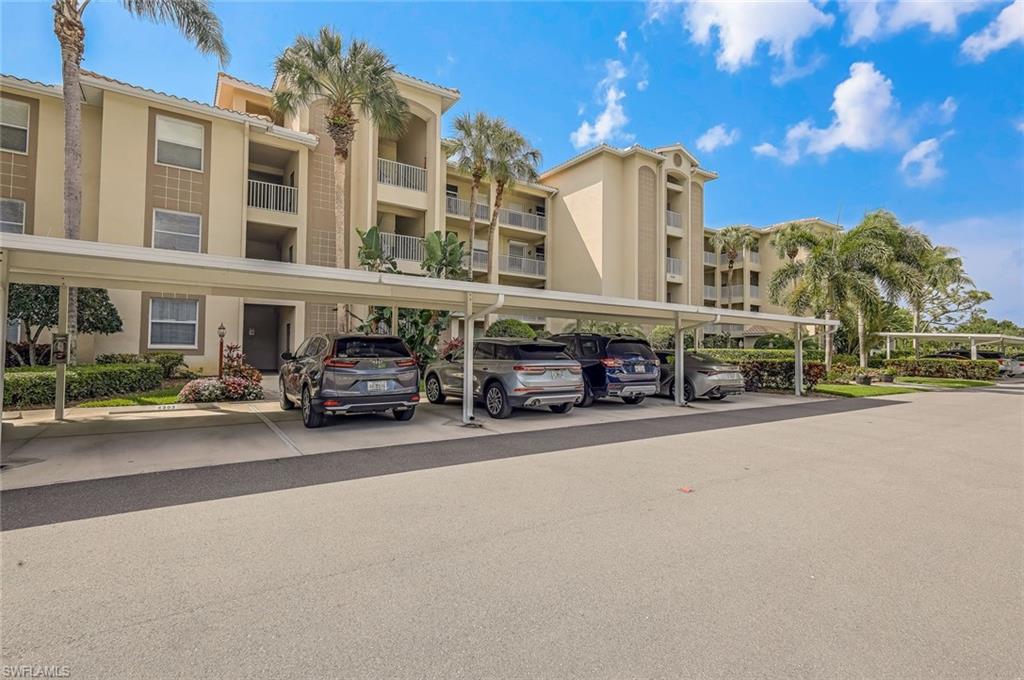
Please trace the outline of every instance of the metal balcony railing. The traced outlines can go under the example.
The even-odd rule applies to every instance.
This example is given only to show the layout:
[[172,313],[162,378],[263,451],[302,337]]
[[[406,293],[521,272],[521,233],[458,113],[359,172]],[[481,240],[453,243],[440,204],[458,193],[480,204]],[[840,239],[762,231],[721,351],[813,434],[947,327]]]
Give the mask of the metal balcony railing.
[[425,192],[427,185],[427,173],[426,169],[378,157],[378,179],[379,183]]
[[503,224],[539,232],[546,232],[547,228],[546,217],[540,215],[513,210],[502,207],[499,211],[499,222]]
[[709,324],[703,327],[705,335],[719,335],[724,334],[732,336],[742,335],[744,331],[744,326],[740,324]]
[[681,259],[672,257],[666,257],[666,274],[669,276],[683,276],[683,264]]
[[715,286],[711,285],[703,285],[703,296],[705,300],[717,300],[717,295],[716,291]]
[[704,251],[703,258],[704,264],[714,266],[717,264],[716,254],[713,252]]
[[[734,261],[734,267],[738,267],[742,265],[744,261],[744,253],[739,253]],[[724,253],[721,253],[719,262],[721,266],[728,266],[729,260],[728,255]]]
[[719,299],[724,302],[728,302],[730,299],[730,287],[731,289],[731,301],[734,303],[743,301],[743,286],[739,284],[735,284],[731,286],[721,285],[721,293]]
[[499,272],[505,273],[522,274],[536,276],[546,276],[546,261],[525,257],[502,255],[499,258]]
[[399,234],[389,233],[381,233],[381,244],[384,251],[396,259],[419,263],[423,261],[425,257],[424,248],[424,239],[422,238]]
[[761,258],[760,260],[760,255],[758,251],[751,251],[749,254],[751,264],[760,264]]
[[749,294],[752,299],[760,299],[761,295],[759,285],[749,285]]
[[[446,195],[446,214],[455,216],[462,217],[468,220],[470,217],[470,205],[469,201],[450,195]],[[484,204],[476,203],[476,219],[487,221],[489,220],[488,206]]]
[[248,179],[248,196],[247,205],[250,207],[294,214],[298,213],[298,189],[294,187],[258,180]]
[[666,225],[669,227],[677,228],[681,229],[683,227],[682,214],[670,210],[666,210]]

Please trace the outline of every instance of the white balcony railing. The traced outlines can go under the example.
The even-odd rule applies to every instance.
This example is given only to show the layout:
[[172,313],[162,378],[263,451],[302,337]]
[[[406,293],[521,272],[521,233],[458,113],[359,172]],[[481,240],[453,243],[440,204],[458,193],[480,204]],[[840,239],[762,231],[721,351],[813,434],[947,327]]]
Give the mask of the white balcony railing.
[[723,334],[733,336],[742,335],[744,331],[744,326],[739,324],[708,324],[702,328],[706,336],[707,335],[719,335]]
[[703,285],[703,296],[705,300],[717,300],[717,295],[716,291],[715,286],[711,285]]
[[506,273],[521,274],[535,276],[546,276],[546,261],[525,257],[502,255],[499,258],[499,272]]
[[264,181],[248,179],[248,198],[247,205],[251,207],[285,213],[298,214],[298,188]]
[[425,192],[427,185],[427,173],[426,169],[378,157],[378,182],[394,186]]
[[749,292],[751,299],[760,299],[761,295],[759,285],[749,285]]
[[752,251],[749,253],[750,263],[753,264],[757,264],[759,265],[761,261],[759,251]]
[[703,254],[703,258],[704,264],[714,266],[717,264],[717,260],[715,252],[709,252],[705,251]]
[[674,228],[683,228],[682,216],[680,213],[669,210],[666,210],[666,226]]
[[681,259],[672,257],[666,257],[666,274],[669,276],[676,276],[681,277],[683,273],[683,264]]
[[497,319],[513,319],[532,324],[544,324],[546,320],[545,316],[524,314],[504,314],[506,315],[499,314]]
[[[734,267],[738,267],[742,265],[744,261],[744,253],[739,253],[734,261]],[[722,253],[719,261],[721,266],[727,267],[729,262],[728,254]]]
[[[462,217],[468,220],[470,217],[470,201],[464,200],[450,194],[446,196],[446,214],[455,216]],[[488,206],[484,204],[476,203],[476,219],[485,221],[489,220]]]
[[540,215],[503,208],[499,209],[499,222],[506,225],[530,230],[540,232],[546,232],[547,228],[546,217]]
[[423,238],[391,233],[380,233],[383,251],[398,260],[412,261],[418,263],[422,262],[425,256],[424,249],[424,240]]
[[[472,253],[472,261],[473,269],[485,271],[488,269],[488,251],[478,249],[474,249]],[[463,265],[467,264],[465,261]],[[468,255],[466,259],[468,260]]]
[[730,298],[730,288],[731,290],[731,302],[741,302],[743,299],[743,286],[738,284],[735,285],[729,286],[725,285],[721,286],[721,294],[719,299],[724,302],[728,302]]

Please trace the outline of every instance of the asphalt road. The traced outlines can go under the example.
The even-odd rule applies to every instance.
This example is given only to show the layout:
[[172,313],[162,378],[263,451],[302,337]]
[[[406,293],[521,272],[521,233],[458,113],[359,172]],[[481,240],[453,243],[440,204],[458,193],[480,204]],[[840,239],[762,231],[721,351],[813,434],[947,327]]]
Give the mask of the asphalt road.
[[[1024,674],[1020,639],[1024,628],[1022,518],[1023,391],[932,393],[857,402],[792,418],[724,417],[709,427],[668,425],[710,416],[660,418],[657,431],[608,439],[608,432],[573,433],[573,427],[536,433],[523,440],[487,437],[434,448],[323,454],[317,476],[289,461],[237,474],[261,480],[280,473],[287,483],[240,488],[195,477],[161,479],[162,487],[204,487],[204,493],[169,495],[152,504],[138,498],[156,492],[135,477],[106,480],[106,488],[54,487],[14,515],[23,528],[4,527],[1,564],[3,664],[66,665],[74,677],[622,678],[626,677],[1017,678]],[[95,498],[120,494],[125,504],[99,504]],[[46,506],[63,504],[74,511],[61,515]]]

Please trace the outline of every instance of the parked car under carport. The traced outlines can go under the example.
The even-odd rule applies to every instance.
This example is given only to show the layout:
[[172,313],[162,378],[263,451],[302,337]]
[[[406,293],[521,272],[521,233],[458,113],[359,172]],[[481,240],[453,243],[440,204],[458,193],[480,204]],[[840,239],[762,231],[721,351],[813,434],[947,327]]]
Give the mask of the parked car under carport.
[[[686,382],[683,400],[688,402],[698,397],[706,397],[712,400],[720,400],[732,395],[744,394],[745,382],[740,366],[725,363],[709,355],[697,352],[685,351],[683,366]],[[660,361],[660,377],[658,395],[675,398],[675,350],[658,350],[656,353]]]

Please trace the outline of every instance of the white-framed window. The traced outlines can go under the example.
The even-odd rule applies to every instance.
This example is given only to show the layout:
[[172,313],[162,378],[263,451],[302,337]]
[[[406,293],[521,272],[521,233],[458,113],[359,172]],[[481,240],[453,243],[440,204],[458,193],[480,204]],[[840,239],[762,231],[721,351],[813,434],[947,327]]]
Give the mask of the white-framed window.
[[0,232],[7,233],[15,233],[19,234],[24,233],[25,227],[26,204],[22,200],[10,198],[0,199]]
[[198,321],[199,301],[195,300],[171,298],[152,298],[150,302],[149,317],[149,348],[194,349],[198,347],[199,319]]
[[156,163],[199,171],[203,171],[204,139],[204,127],[198,124],[164,116],[156,116]]
[[202,219],[201,215],[163,209],[154,209],[153,218],[153,236],[152,241],[153,247],[157,248],[199,253],[201,249],[201,241]]
[[29,122],[30,108],[28,103],[0,97],[0,149],[27,155],[29,139]]

